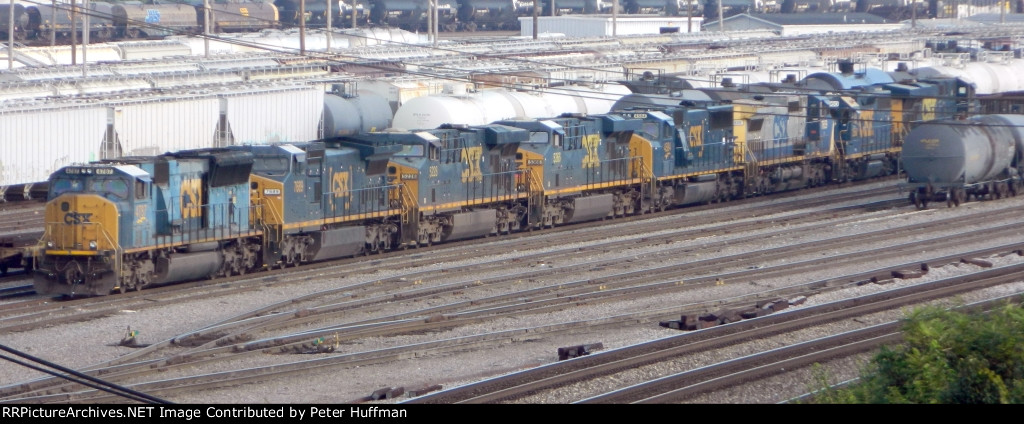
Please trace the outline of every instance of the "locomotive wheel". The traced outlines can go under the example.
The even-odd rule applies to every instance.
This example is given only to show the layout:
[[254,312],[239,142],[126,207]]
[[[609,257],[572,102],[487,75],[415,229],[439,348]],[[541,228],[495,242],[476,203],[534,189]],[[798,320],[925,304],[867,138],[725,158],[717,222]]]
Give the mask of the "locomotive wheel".
[[966,200],[966,194],[964,190],[962,189],[957,189],[953,201],[954,201],[954,205],[958,207],[962,202],[963,204]]
[[126,36],[129,38],[139,38],[140,34],[140,30],[137,28],[130,28],[126,30]]

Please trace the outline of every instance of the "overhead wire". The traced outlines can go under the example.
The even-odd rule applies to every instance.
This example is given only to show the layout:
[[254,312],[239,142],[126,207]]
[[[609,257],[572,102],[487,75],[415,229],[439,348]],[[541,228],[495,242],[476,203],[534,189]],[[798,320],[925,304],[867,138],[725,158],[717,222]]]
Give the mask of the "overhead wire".
[[0,358],[28,368],[90,387],[102,391],[133,400],[145,403],[154,403],[167,404],[172,402],[134,390],[87,375],[51,362],[25,353],[13,348],[0,344],[0,349],[44,366],[61,371],[67,374],[63,374],[1,354]]

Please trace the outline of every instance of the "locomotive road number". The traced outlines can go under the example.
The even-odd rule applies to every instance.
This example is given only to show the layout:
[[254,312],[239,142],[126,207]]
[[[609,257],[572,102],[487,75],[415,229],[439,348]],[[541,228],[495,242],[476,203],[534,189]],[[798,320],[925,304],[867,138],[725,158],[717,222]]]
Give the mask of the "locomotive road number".
[[264,195],[269,195],[267,196],[274,195],[280,195],[282,190],[278,189],[271,189],[267,188],[269,189],[264,189]]
[[400,175],[403,180],[414,180],[418,178],[418,174],[413,174],[404,173]]
[[72,174],[76,175],[85,174],[108,175],[114,175],[114,169],[110,168],[66,168],[65,171],[66,174]]

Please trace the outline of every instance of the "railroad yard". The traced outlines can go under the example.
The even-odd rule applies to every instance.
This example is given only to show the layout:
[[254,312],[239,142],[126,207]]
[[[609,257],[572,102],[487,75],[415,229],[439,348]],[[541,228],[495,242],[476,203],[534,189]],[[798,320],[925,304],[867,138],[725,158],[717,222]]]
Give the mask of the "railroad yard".
[[[912,305],[928,302],[968,303],[1020,292],[1020,226],[1015,213],[1024,197],[969,203],[959,208],[919,210],[910,205],[892,181],[733,202],[526,234],[477,240],[209,282],[191,283],[102,298],[66,301],[32,298],[5,300],[0,310],[6,345],[78,370],[93,370],[103,378],[170,401],[189,403],[319,403],[455,401],[473,398],[441,391],[511,373],[614,356],[622,362],[640,354],[625,347],[646,343],[692,343],[699,347],[590,376],[573,378],[574,384],[552,383],[506,398],[482,398],[478,401],[549,403],[597,401],[608,392],[677,373],[901,319]],[[799,313],[835,301],[961,276],[977,279],[980,272],[1008,268],[1009,282],[851,312],[824,321],[795,325]],[[806,393],[813,374],[807,365],[739,379],[707,393],[697,390],[671,402],[776,403]],[[55,402],[118,402],[118,398],[63,386],[12,363],[0,364],[4,400]],[[658,325],[681,317],[733,309],[748,311],[781,299],[793,305],[755,321],[786,320],[793,327],[738,328],[751,319],[690,333]],[[852,378],[867,354],[857,350],[819,359],[836,382]],[[574,361],[559,363],[559,348],[586,346],[592,354]],[[893,270],[913,276],[923,262],[931,266],[920,278],[892,279]],[[118,346],[127,329],[138,331],[136,347]],[[388,388],[393,396],[374,401],[367,398]],[[613,402],[639,401],[649,395],[612,398]],[[698,374],[673,389],[706,379]]]
[[[97,44],[88,67],[64,64],[65,47],[18,47],[19,69],[0,72],[0,120],[13,134],[0,143],[0,345],[133,391],[116,394],[54,377],[11,361],[0,361],[0,403],[93,404],[158,401],[192,404],[708,403],[757,404],[799,402],[822,385],[849,382],[881,346],[900,343],[899,324],[924,304],[990,310],[1024,295],[1024,134],[1014,117],[965,125],[1013,128],[957,138],[965,115],[1021,113],[1024,25],[973,26],[959,20],[892,33],[878,28],[808,34],[750,26],[740,14],[729,31],[573,38],[551,33],[536,39],[511,31],[441,33],[439,39],[387,27],[313,33],[298,55],[295,31],[225,35],[203,54],[196,37]],[[954,172],[960,187],[927,180],[940,137],[945,150],[987,149],[989,167],[963,165]],[[57,297],[38,293],[82,290],[90,278],[104,297]],[[915,138],[910,129],[931,118],[954,121]],[[900,147],[919,142],[917,182]],[[52,174],[65,185],[49,204],[42,202]],[[648,109],[614,109],[627,94]],[[736,90],[737,83],[771,87],[772,93]],[[257,37],[273,48],[260,54],[247,50]]]

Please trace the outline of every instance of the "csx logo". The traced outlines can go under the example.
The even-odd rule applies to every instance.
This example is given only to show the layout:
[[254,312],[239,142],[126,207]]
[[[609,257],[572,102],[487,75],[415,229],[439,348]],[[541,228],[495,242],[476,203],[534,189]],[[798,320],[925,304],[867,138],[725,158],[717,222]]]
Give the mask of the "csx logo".
[[93,213],[87,213],[69,212],[64,215],[64,222],[69,225],[79,225],[84,224],[91,223],[90,219]]
[[600,137],[595,134],[589,134],[584,137],[582,141],[583,146],[586,150],[586,154],[582,161],[582,168],[591,168],[599,166],[600,160],[598,149],[601,141]]
[[482,147],[470,147],[462,149],[462,161],[468,166],[463,171],[461,177],[463,182],[478,181],[482,181],[481,157],[482,159]]
[[202,187],[200,179],[186,179],[181,182],[180,193],[181,210],[182,218],[196,218],[201,217],[201,199]]

